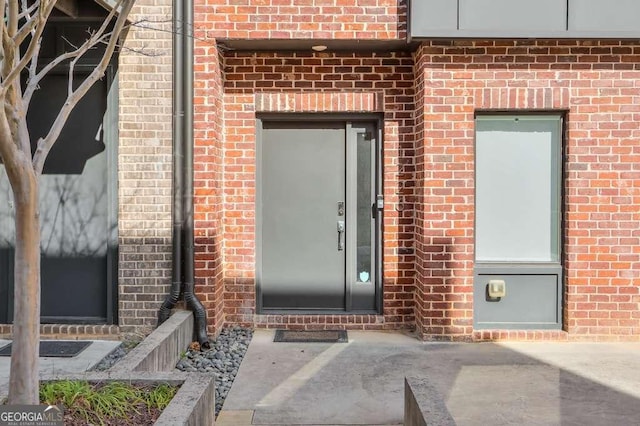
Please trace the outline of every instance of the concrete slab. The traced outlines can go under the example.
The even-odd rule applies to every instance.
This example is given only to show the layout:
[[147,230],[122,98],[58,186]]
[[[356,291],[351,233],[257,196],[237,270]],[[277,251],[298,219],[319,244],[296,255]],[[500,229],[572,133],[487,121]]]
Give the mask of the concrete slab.
[[424,343],[403,334],[372,332],[349,332],[350,342],[340,344],[298,343],[272,343],[273,331],[257,329],[222,411],[253,411],[251,425],[395,425],[403,423],[404,393],[404,376],[417,377],[427,381],[445,404],[458,425],[523,424],[638,425],[640,415],[640,343],[480,343],[476,344]]
[[221,426],[238,426],[251,425],[253,416],[253,411],[249,410],[244,410],[236,411],[228,410],[220,413],[216,420],[216,425]]
[[[69,374],[82,373],[88,371],[119,345],[120,341],[94,340],[88,347],[75,357],[66,358],[58,357],[40,357],[40,372],[41,376],[45,375],[53,378]],[[0,357],[0,400],[6,398],[8,388],[10,368],[10,357]],[[0,340],[0,348],[11,341],[6,340]]]
[[[431,383],[426,379],[407,377],[405,380],[404,395],[404,426],[426,426],[429,424],[441,426],[455,426],[455,422],[450,413],[445,403],[440,396],[440,393],[432,387]],[[425,420],[429,418],[429,423]]]

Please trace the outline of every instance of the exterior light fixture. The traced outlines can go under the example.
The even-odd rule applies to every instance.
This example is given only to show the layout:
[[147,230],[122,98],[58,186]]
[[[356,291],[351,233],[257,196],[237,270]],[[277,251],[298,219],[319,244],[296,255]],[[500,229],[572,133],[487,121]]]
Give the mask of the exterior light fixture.
[[327,49],[327,46],[325,45],[314,45],[313,47],[312,45],[312,50],[316,51],[317,52],[321,52]]

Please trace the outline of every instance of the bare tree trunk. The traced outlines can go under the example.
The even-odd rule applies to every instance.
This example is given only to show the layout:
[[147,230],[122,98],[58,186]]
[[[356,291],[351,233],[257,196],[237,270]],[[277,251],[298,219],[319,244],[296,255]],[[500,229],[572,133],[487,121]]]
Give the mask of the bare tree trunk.
[[24,167],[20,188],[14,188],[16,237],[15,252],[14,307],[13,336],[8,404],[39,404],[39,381],[40,299],[40,237],[38,184],[36,175],[30,167]]
[[[96,81],[103,77],[127,25],[127,17],[136,0],[115,0],[100,27],[89,34],[87,40],[79,46],[56,57],[41,67],[38,62],[43,33],[55,6],[61,7],[56,0],[27,1],[23,0],[0,0],[0,10],[3,14],[0,24],[0,155],[12,188],[16,209],[15,227],[16,232],[13,341],[9,390],[9,404],[38,404],[39,367],[38,363],[40,330],[40,250],[39,191],[38,178],[42,172],[48,154],[60,135],[73,109]],[[35,141],[36,151],[32,152],[26,116],[33,95],[46,75],[60,65],[68,66],[68,84],[66,100],[58,112],[46,135]],[[98,63],[93,66],[89,75],[76,87],[73,83],[76,64],[82,64],[82,57],[92,48],[102,43],[106,45]],[[28,75],[26,87],[21,87],[21,76]]]

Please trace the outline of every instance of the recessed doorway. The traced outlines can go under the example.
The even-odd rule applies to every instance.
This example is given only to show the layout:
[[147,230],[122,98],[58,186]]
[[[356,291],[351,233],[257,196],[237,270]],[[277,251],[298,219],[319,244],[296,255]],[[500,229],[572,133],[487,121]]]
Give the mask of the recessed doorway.
[[291,121],[265,120],[259,122],[258,159],[258,183],[257,278],[259,311],[338,312],[378,312],[380,307],[379,228],[383,206],[379,184],[379,139],[376,122],[352,121]]

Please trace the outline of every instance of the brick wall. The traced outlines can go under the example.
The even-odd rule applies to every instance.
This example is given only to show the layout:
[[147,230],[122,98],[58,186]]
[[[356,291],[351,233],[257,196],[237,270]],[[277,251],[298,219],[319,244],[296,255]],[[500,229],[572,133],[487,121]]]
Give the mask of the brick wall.
[[227,178],[223,173],[223,135],[222,70],[224,59],[219,53],[216,45],[205,38],[197,27],[194,50],[195,59],[194,138],[194,203],[195,215],[194,219],[196,274],[196,291],[207,312],[209,331],[212,335],[218,333],[223,325],[225,318],[223,294],[225,290],[223,283],[223,220],[224,196],[223,181]]
[[[416,315],[422,336],[426,338],[475,339],[517,338],[522,339],[638,339],[640,332],[640,145],[640,46],[631,42],[568,41],[466,41],[425,43],[416,53],[418,136],[416,150],[420,184],[417,208],[417,272]],[[515,331],[492,331],[472,332],[473,219],[474,197],[473,165],[474,113],[476,109],[517,109],[568,110],[567,119],[564,234],[565,298],[564,302],[565,332]]]
[[[425,243],[426,229],[427,221],[425,217],[426,203],[430,200],[425,195],[425,148],[424,144],[425,132],[425,86],[426,82],[424,74],[425,64],[427,57],[419,51],[414,56],[414,87],[415,91],[414,106],[414,186],[415,190],[414,197],[414,220],[415,224],[414,247],[414,262],[415,266],[414,289],[414,313],[416,332],[423,333],[427,326],[424,322],[425,317],[429,315],[428,309],[433,306],[426,304],[432,301],[433,296],[428,294],[427,281],[427,272],[425,262],[429,260],[427,252],[429,248]],[[443,302],[436,299],[434,303]],[[440,254],[442,262],[444,254]]]
[[[640,328],[640,150],[640,47],[632,42],[562,41],[436,41],[422,44],[413,55],[406,53],[218,52],[215,38],[294,39],[359,39],[367,37],[394,42],[406,38],[406,5],[402,0],[266,0],[260,1],[196,0],[195,196],[197,291],[207,310],[212,334],[225,324],[299,328],[415,328],[425,339],[638,339]],[[384,315],[312,316],[255,315],[255,112],[379,112],[384,118],[384,270]],[[564,331],[473,331],[474,201],[474,112],[478,109],[567,111],[564,241]],[[125,50],[120,65],[120,323],[124,332],[155,325],[155,310],[168,290],[170,275],[171,141],[170,32],[134,28],[127,41],[129,47],[155,48],[160,56],[146,57]],[[169,22],[170,0],[139,0],[135,14]]]
[[[254,324],[260,326],[327,327],[387,328],[407,327],[413,325],[413,207],[410,193],[414,188],[399,181],[412,172],[413,140],[413,65],[411,55],[404,53],[366,54],[310,53],[266,53],[254,54],[232,53],[225,56],[224,91],[224,232],[224,301],[226,320],[231,323]],[[385,316],[363,315],[347,317],[328,316],[255,316],[255,112],[380,112],[385,120],[384,136],[385,186],[386,207],[385,211],[384,294]],[[205,163],[213,160],[201,153],[195,161]],[[208,298],[212,289],[208,288],[202,294]],[[196,184],[206,185],[208,181]]]
[[156,325],[157,309],[168,292],[171,279],[171,185],[172,156],[171,121],[171,0],[138,0],[131,16],[132,21],[147,20],[143,25],[133,26],[129,32],[124,49],[120,55],[119,74],[119,102],[120,106],[118,182],[119,186],[119,325],[122,333],[146,333]]
[[357,39],[402,40],[406,39],[406,0],[262,0],[258,1],[242,0],[196,0],[196,21],[207,38],[246,39]]

